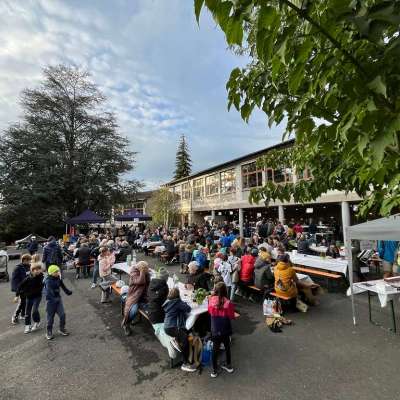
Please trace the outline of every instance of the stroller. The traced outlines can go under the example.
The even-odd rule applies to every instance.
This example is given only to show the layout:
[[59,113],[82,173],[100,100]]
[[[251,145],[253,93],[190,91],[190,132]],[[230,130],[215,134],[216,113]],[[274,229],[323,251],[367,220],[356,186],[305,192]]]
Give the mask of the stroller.
[[4,279],[8,282],[9,281],[8,264],[8,255],[6,251],[2,250],[0,250],[0,279]]

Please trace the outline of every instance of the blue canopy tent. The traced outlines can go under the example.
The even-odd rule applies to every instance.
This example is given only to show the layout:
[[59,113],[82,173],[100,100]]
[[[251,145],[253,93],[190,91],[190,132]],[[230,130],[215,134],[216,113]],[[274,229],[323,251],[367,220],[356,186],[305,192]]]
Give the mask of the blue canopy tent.
[[97,214],[92,211],[88,209],[84,211],[79,215],[71,218],[66,221],[66,224],[70,225],[85,224],[98,224],[105,223],[106,219],[97,215]]
[[114,217],[115,221],[121,221],[119,222],[126,221],[139,222],[152,220],[151,219],[151,217],[145,214],[142,214],[138,212],[138,211],[134,209],[129,209],[131,210],[127,210],[122,214]]

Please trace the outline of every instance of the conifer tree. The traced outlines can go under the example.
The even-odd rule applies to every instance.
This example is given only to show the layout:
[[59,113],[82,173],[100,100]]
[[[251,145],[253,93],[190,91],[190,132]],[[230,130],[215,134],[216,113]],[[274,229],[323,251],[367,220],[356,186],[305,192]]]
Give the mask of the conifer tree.
[[176,155],[176,167],[174,177],[174,179],[178,179],[189,176],[191,172],[191,168],[192,164],[191,160],[188,146],[184,135],[182,135],[180,139]]

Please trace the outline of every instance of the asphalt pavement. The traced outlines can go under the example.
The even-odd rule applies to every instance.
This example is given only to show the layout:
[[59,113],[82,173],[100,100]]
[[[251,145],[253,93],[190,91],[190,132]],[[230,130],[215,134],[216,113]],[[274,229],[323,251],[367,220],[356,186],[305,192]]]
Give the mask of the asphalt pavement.
[[[232,355],[235,372],[231,374],[223,373],[215,379],[210,378],[208,367],[201,373],[188,374],[177,368],[170,370],[167,353],[153,335],[151,327],[146,320],[135,326],[132,337],[125,337],[120,327],[119,302],[115,297],[110,305],[100,304],[100,289],[90,289],[90,280],[75,280],[73,271],[65,273],[65,283],[73,292],[72,297],[63,296],[67,317],[67,327],[72,334],[68,337],[56,336],[53,341],[46,341],[44,329],[25,335],[22,324],[11,326],[11,316],[15,307],[8,283],[0,282],[0,362],[1,368],[0,399],[17,400],[31,399],[40,400],[164,399],[169,400],[191,399],[230,400],[257,399],[286,400],[310,399],[338,400],[347,399],[358,400],[399,399],[397,384],[399,371],[400,337],[369,323],[366,295],[357,296],[358,325],[353,327],[350,300],[342,293],[328,293],[323,297],[320,306],[311,308],[308,313],[296,313],[288,315],[294,322],[293,326],[284,327],[283,333],[272,333],[265,325],[261,304],[253,304],[241,299],[237,307],[241,317],[234,324]],[[376,303],[373,315],[386,326],[390,326],[390,317],[387,309],[382,310]],[[45,320],[44,301],[41,302],[41,315]],[[153,267],[156,259],[148,258]],[[169,267],[173,273],[178,267]]]

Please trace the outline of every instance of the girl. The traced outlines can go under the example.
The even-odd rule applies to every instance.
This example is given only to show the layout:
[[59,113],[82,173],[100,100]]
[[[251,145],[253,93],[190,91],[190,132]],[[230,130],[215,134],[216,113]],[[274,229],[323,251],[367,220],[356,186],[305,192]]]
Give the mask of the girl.
[[218,376],[218,353],[221,343],[223,343],[226,351],[226,363],[220,367],[229,373],[233,373],[233,369],[231,363],[230,338],[232,332],[231,321],[235,316],[233,304],[227,299],[227,290],[226,285],[222,282],[220,282],[215,285],[214,294],[209,300],[208,307],[208,311],[211,317],[211,331],[213,346],[213,352],[212,356],[213,364],[213,369],[211,373],[211,377],[214,378]]
[[[108,247],[100,247],[100,253],[98,258],[99,266],[99,275],[102,280],[102,283],[106,283],[107,281],[111,281],[111,270],[112,266],[115,262],[115,254],[111,253]],[[101,303],[105,303],[109,302],[110,289],[107,286],[104,290],[102,286]]]

